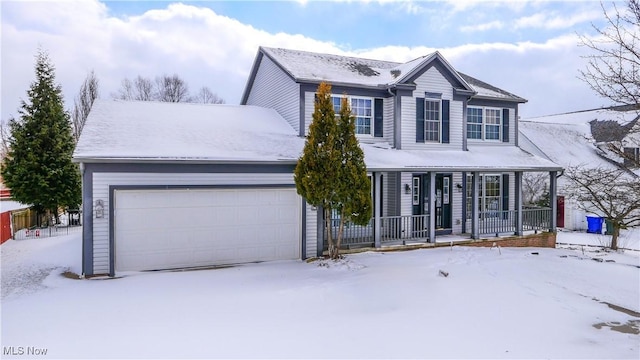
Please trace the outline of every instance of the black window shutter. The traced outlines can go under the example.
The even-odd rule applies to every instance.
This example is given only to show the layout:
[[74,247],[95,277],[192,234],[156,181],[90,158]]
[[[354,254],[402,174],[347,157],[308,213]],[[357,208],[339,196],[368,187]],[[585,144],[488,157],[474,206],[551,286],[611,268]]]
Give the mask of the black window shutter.
[[442,142],[445,143],[449,143],[450,141],[450,105],[450,101],[448,100],[442,100]]
[[374,137],[383,137],[383,99],[376,98],[374,101]]
[[509,109],[505,108],[504,107],[502,114],[503,137],[502,141],[505,142],[509,142]]
[[424,114],[424,108],[425,102],[424,98],[416,98],[416,142],[424,143],[425,130],[424,125],[425,127],[424,119],[425,121]]
[[502,177],[502,201],[503,219],[508,219],[508,214],[509,213],[505,212],[509,210],[509,174],[503,174]]

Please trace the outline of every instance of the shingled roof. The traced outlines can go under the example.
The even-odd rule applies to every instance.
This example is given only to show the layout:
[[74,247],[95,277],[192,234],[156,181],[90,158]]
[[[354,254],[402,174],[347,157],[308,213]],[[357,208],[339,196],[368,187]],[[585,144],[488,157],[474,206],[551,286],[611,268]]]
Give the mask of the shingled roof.
[[[438,51],[403,63],[346,56],[278,48],[260,47],[257,59],[260,59],[262,55],[266,55],[296,82],[318,83],[324,81],[336,84],[359,87],[388,88],[401,84],[411,84],[412,77],[434,61],[440,62],[460,84],[460,89],[465,90],[477,97],[519,102],[527,102],[523,98],[455,70]],[[250,75],[249,84],[253,82],[257,69],[257,62]],[[243,103],[248,95],[249,85],[243,97]]]

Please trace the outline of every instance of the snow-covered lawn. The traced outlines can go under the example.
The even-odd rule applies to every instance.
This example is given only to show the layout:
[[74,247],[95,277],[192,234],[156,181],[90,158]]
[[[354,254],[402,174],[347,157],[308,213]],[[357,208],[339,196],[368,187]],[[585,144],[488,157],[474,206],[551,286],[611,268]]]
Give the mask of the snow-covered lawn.
[[[548,249],[475,248],[460,247],[381,253],[351,254],[338,263],[322,261],[308,263],[300,261],[274,262],[195,271],[129,273],[118,279],[75,280],[60,275],[65,271],[80,272],[80,233],[63,237],[9,241],[0,247],[2,258],[2,358],[26,358],[16,354],[47,350],[46,356],[27,356],[41,358],[454,358],[640,358],[640,258],[637,250],[610,254],[591,247]],[[575,238],[589,241],[587,234],[559,233],[559,242]]]

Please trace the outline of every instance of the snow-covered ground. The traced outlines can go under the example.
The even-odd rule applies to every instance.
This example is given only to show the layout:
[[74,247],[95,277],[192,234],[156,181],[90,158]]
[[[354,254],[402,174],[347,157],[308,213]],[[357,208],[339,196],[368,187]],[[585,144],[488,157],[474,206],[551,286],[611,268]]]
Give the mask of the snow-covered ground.
[[[2,358],[421,358],[640,358],[640,256],[638,251],[606,252],[592,246],[564,246],[558,249],[453,247],[382,253],[371,252],[351,255],[340,261],[290,261],[253,264],[209,270],[128,273],[117,279],[74,280],[60,275],[66,271],[79,273],[81,257],[80,234],[61,237],[9,241],[0,247],[2,287]],[[592,235],[561,232],[558,241],[565,243],[594,242]]]

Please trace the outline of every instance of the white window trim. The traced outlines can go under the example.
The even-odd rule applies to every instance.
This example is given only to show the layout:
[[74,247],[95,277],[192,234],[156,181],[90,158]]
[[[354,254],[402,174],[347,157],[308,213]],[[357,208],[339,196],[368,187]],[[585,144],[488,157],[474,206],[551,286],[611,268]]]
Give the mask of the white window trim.
[[[423,105],[424,111],[423,115],[424,123],[424,133],[423,135],[425,143],[429,143],[433,144],[442,143],[442,132],[443,128],[442,123],[442,98],[434,98],[426,97],[424,100],[424,107]],[[427,135],[426,137],[427,129],[426,125],[427,121],[427,109],[426,102],[439,102],[438,125],[439,129],[438,130],[438,141],[431,140],[427,140]],[[435,122],[434,120],[429,122]]]
[[[374,137],[375,131],[374,123],[375,121],[375,98],[371,97],[361,96],[355,96],[347,95],[346,97],[348,101],[350,106],[352,107],[352,99],[363,99],[371,101],[370,132],[369,134],[362,134],[356,133],[356,137],[364,137],[369,138]],[[334,98],[342,99],[344,95],[331,94],[332,100],[332,104]],[[340,116],[337,112],[335,116]],[[352,115],[356,116],[355,115],[352,111]],[[353,107],[352,110],[353,112]]]
[[[502,108],[485,106],[467,106],[467,113],[469,108],[478,109],[482,109],[481,135],[481,139],[468,138],[468,126],[467,115],[465,113],[465,123],[467,126],[465,129],[465,137],[468,141],[473,142],[493,142],[497,143],[502,142],[503,134],[503,126],[502,122],[503,110]],[[499,139],[486,139],[486,126],[496,126],[496,124],[487,124],[486,120],[487,118],[486,114],[486,110],[498,110],[500,115],[499,116],[499,121],[497,125],[499,128],[498,135],[499,133]]]
[[[503,178],[501,173],[483,173],[479,175],[478,184],[478,192],[479,190],[478,198],[479,210],[480,212],[497,211],[503,211],[502,207],[503,189]],[[498,210],[487,210],[486,195],[486,177],[497,177],[499,185],[499,195]],[[467,173],[467,186],[471,186],[470,178],[472,175]],[[471,219],[471,214],[468,210],[467,219]],[[469,199],[466,193],[467,201],[471,200],[472,205],[472,199]]]

